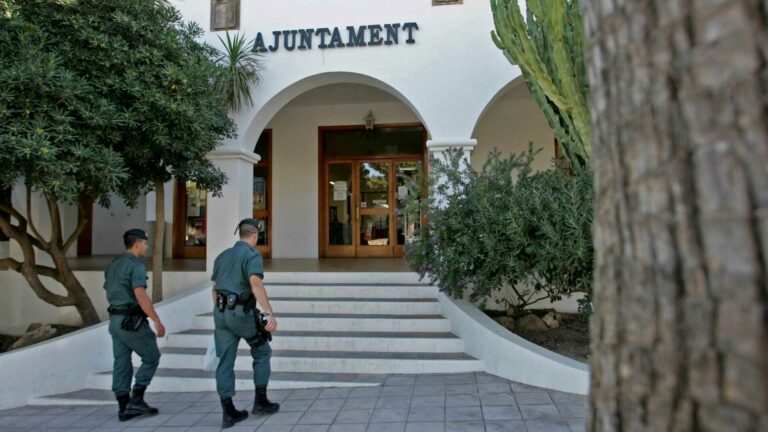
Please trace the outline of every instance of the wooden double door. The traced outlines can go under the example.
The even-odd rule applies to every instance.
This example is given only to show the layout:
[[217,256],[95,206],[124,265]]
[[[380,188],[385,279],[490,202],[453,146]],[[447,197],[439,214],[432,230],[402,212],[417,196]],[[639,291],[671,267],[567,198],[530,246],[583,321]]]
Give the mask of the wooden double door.
[[408,182],[414,179],[424,159],[420,156],[406,156],[408,157],[343,159],[324,160],[321,205],[321,224],[324,241],[324,257],[394,257],[403,256],[405,243],[416,234],[420,223],[418,215],[409,215],[401,211],[408,196]]

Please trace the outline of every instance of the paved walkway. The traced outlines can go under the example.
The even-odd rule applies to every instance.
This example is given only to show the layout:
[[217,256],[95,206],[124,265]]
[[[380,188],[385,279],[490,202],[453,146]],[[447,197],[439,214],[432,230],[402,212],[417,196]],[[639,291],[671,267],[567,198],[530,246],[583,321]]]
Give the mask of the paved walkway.
[[[442,375],[398,375],[389,377],[383,386],[369,387],[298,390],[272,390],[269,398],[281,403],[281,412],[267,417],[251,417],[226,431],[239,432],[431,432],[465,431],[469,432],[494,431],[519,432],[576,432],[585,430],[587,408],[585,396],[546,390],[512,382],[484,373]],[[198,432],[219,431],[221,416],[217,395],[213,392],[193,393],[151,393],[151,387],[146,399],[161,410],[158,416],[117,422],[116,405],[76,406],[30,406],[0,412],[0,430],[6,432],[53,431]],[[242,391],[235,397],[238,409],[250,408],[254,392]],[[109,392],[90,391],[90,395],[110,400]]]

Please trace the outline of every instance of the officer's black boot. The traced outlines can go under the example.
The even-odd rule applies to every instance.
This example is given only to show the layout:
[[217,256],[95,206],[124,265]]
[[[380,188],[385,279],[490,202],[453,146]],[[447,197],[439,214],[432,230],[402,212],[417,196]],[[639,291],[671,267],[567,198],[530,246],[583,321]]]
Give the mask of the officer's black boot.
[[248,412],[245,410],[237,410],[235,407],[231,398],[227,398],[225,399],[221,399],[221,403],[223,412],[222,428],[227,428],[231,427],[237,423],[244,420],[248,417]]
[[267,386],[260,386],[256,387],[256,391],[254,404],[252,412],[255,415],[267,415],[277,413],[279,410],[280,405],[277,403],[270,402],[267,397]]
[[158,409],[150,406],[144,401],[144,394],[146,390],[146,387],[138,386],[134,386],[132,395],[126,407],[125,413],[128,415],[140,416],[138,415],[155,415],[159,413]]
[[127,393],[126,395],[117,396],[116,398],[118,403],[119,409],[118,415],[119,421],[127,421],[137,416],[133,415],[126,414],[126,408],[128,404],[130,397]]

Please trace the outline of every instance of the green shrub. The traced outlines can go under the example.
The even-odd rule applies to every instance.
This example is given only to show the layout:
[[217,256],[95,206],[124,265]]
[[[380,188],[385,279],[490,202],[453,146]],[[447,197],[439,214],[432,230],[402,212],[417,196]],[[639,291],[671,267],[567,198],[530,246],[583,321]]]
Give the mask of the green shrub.
[[590,314],[593,256],[591,228],[593,195],[592,174],[586,169],[571,173],[558,169],[536,172],[530,167],[536,153],[532,149],[503,159],[498,151],[493,151],[480,171],[467,166],[459,152],[449,152],[445,160],[431,159],[428,185],[431,193],[426,195],[423,190],[424,182],[410,182],[411,197],[428,196],[424,199],[411,199],[403,211],[414,214],[419,211],[427,220],[416,239],[407,246],[406,256],[412,268],[423,277],[427,275],[445,291],[456,297],[463,297],[468,290],[471,301],[485,301],[497,291],[509,287],[511,295],[503,300],[516,317],[524,314],[527,306],[545,299],[558,300],[576,293],[585,293],[584,299],[580,301],[580,310],[585,316]]

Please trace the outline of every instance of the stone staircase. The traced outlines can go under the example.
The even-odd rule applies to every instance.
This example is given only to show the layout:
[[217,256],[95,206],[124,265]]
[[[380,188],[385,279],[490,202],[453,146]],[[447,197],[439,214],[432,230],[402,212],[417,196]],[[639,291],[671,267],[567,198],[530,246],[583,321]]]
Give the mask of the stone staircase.
[[[270,388],[277,389],[364,386],[381,385],[389,374],[437,374],[482,371],[482,362],[464,353],[464,342],[451,332],[449,322],[442,314],[436,287],[417,283],[396,283],[378,284],[345,282],[341,284],[329,283],[326,277],[319,284],[297,283],[267,284],[270,299],[279,321],[279,331],[274,334]],[[191,328],[168,335],[161,345],[161,365],[152,384],[152,392],[191,392],[215,390],[214,373],[201,370],[202,360],[213,333],[212,312],[201,310],[194,315]],[[235,366],[238,389],[252,388],[251,360],[247,344],[241,341]],[[91,375],[90,390],[108,390],[111,386],[111,371]],[[66,395],[47,397],[52,404]]]

